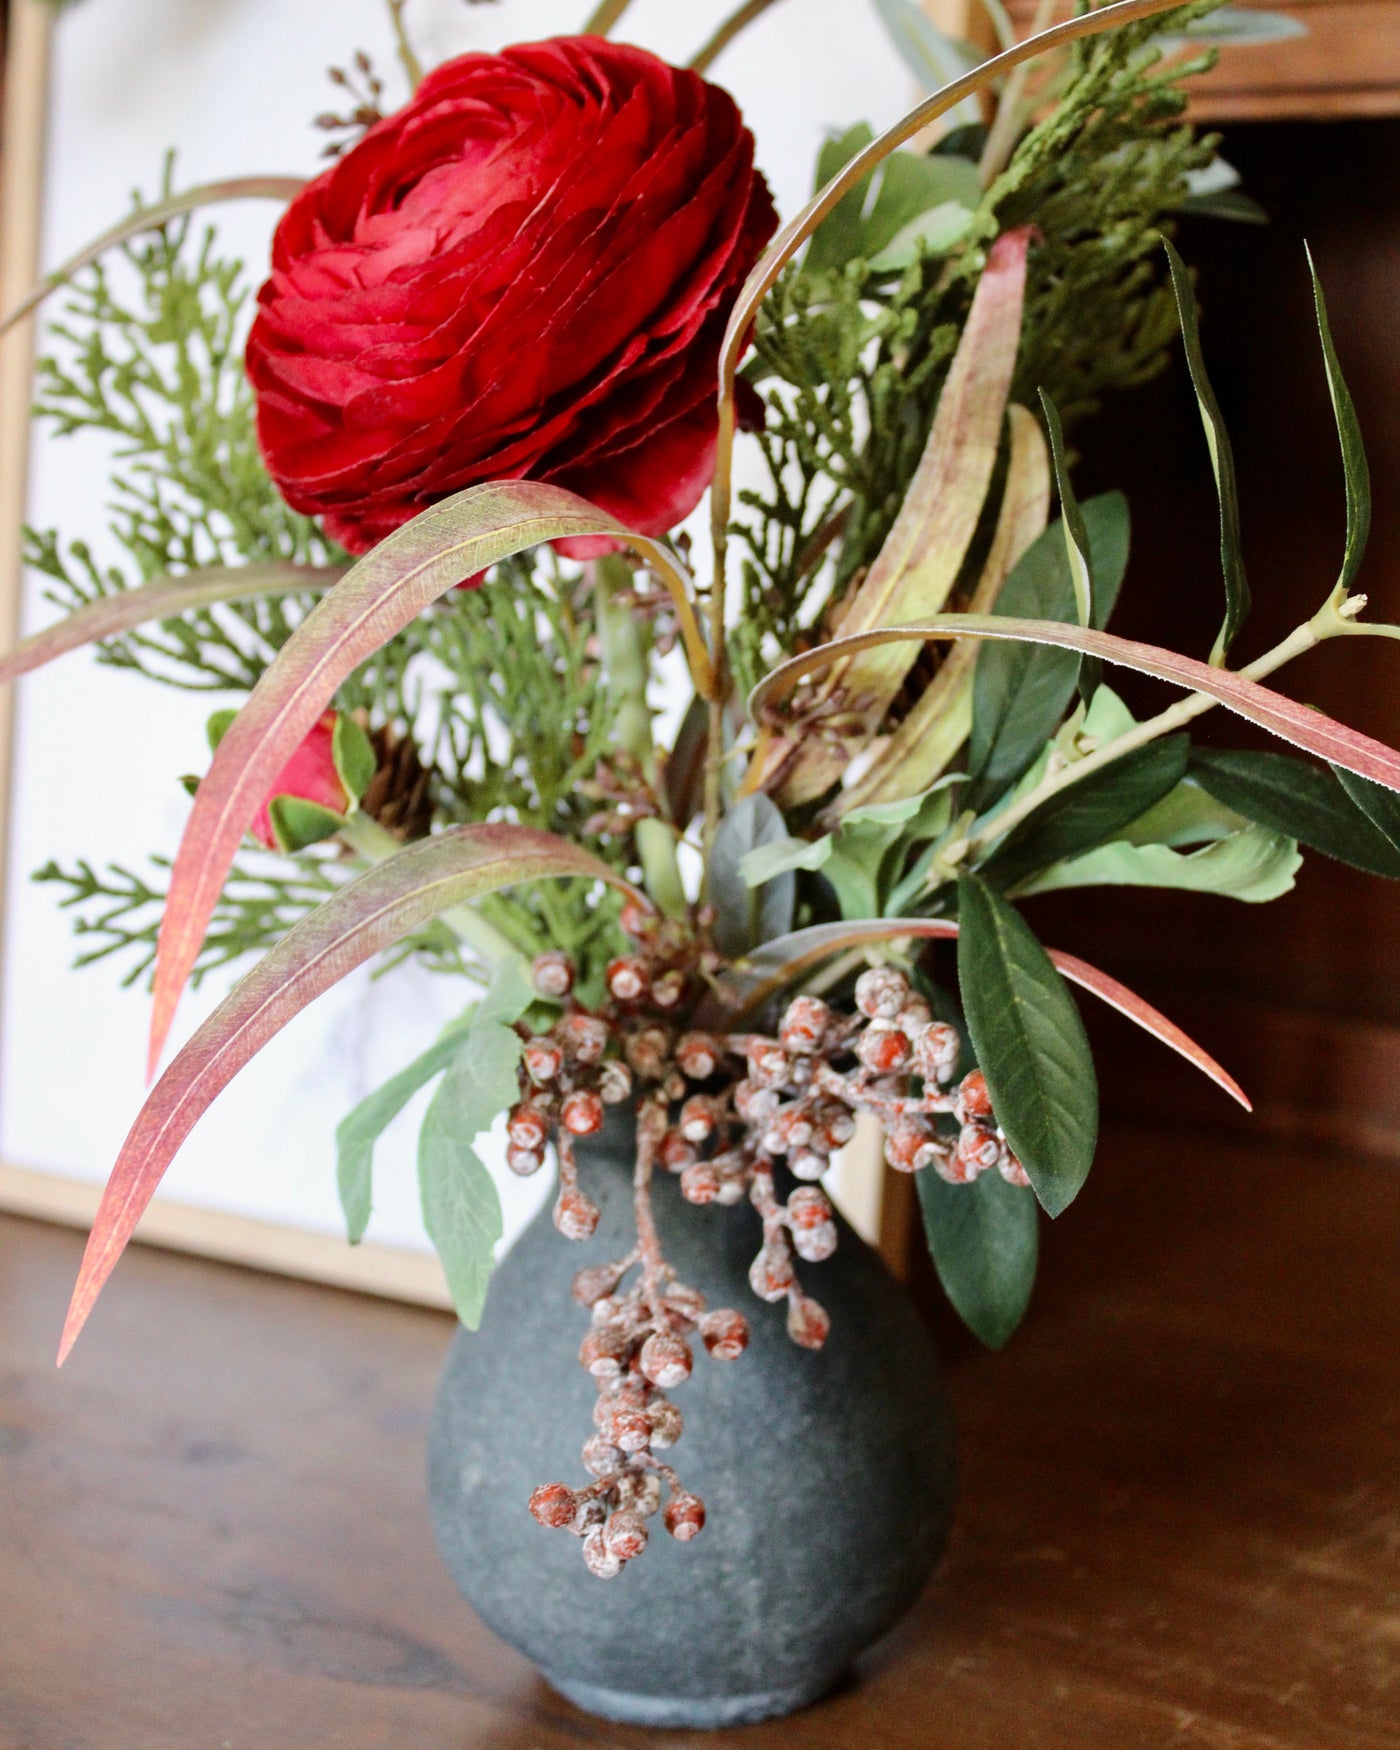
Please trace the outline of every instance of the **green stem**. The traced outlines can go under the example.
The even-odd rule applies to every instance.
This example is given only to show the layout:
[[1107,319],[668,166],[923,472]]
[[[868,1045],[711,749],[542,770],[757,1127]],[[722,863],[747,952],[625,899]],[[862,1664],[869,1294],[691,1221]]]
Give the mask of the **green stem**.
[[689,64],[690,71],[704,73],[724,49],[747,25],[755,20],[773,4],[776,0],[746,0],[745,4],[723,22]]
[[[441,921],[493,971],[510,959],[523,959],[518,949],[477,911],[468,905],[459,905],[441,914]],[[371,865],[382,863],[403,849],[403,845],[371,816],[363,812],[356,812],[347,819],[338,836]]]
[[606,37],[630,4],[630,0],[601,0],[584,26],[581,34],[594,34]]
[[416,91],[424,76],[424,69],[411,44],[403,19],[403,12],[408,0],[388,0],[391,21],[399,57],[407,75],[412,91]]
[[[632,569],[621,555],[608,555],[593,562],[594,597],[603,661],[611,698],[617,703],[616,737],[618,744],[638,758],[645,780],[655,793],[658,788],[659,774],[647,694],[649,677],[648,644],[638,620],[623,597],[632,588]],[[659,908],[670,917],[684,918],[687,904],[678,864],[674,831],[666,821],[647,817],[637,822],[636,839],[646,889]]]

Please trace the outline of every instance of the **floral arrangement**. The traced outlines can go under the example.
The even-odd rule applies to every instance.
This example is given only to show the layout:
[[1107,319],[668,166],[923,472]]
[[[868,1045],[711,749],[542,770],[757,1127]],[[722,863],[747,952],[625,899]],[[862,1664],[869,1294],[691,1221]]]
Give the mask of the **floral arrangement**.
[[[1312,620],[1239,669],[1228,660],[1249,608],[1230,444],[1207,374],[1189,273],[1167,238],[1182,211],[1252,216],[1213,146],[1184,125],[1182,84],[1233,26],[1212,0],[1118,0],[1016,43],[984,59],[939,35],[909,0],[875,5],[934,92],[884,136],[859,127],[823,146],[812,201],[781,228],[737,105],[705,72],[766,0],[742,6],[686,69],[611,38],[627,0],[604,0],[580,35],[419,68],[399,0],[389,2],[412,95],[388,115],[367,57],[333,77],[354,99],[320,175],[165,189],[34,293],[67,290],[39,376],[39,412],[62,434],[97,427],[117,439],[113,526],[125,570],[47,529],[27,537],[63,616],[0,663],[7,679],[78,646],[160,682],[241,698],[210,720],[212,758],[169,873],[43,869],[75,911],[87,961],[118,954],[154,982],[153,1069],[185,983],[254,953],[257,962],[166,1068],[128,1135],[91,1236],[62,1344],[66,1355],[181,1140],[239,1068],[317,995],[366,960],[414,958],[483,992],[431,1048],[348,1115],[337,1132],[339,1186],[352,1242],[370,1220],[374,1141],[418,1089],[437,1081],[419,1141],[423,1211],[464,1323],[479,1321],[502,1217],[475,1139],[506,1113],[512,1172],[559,1171],[553,1222],[571,1240],[595,1231],[588,1148],[616,1105],[635,1123],[635,1247],[574,1279],[587,1318],[579,1358],[599,1390],[580,1483],[544,1482],[528,1504],[541,1523],[575,1532],[592,1573],[610,1577],[643,1549],[653,1514],[682,1542],[701,1531],[705,1509],[670,1464],[695,1345],[736,1360],[749,1323],[675,1278],[650,1202],[655,1175],[673,1173],[692,1204],[753,1204],[762,1228],[749,1280],[801,1346],[821,1348],[829,1322],[805,1277],[838,1243],[823,1176],[863,1112],[880,1123],[888,1165],[913,1176],[938,1276],[973,1331],[999,1346],[1025,1313],[1036,1267],[1038,1208],[1059,1216],[1088,1174],[1098,1125],[1094,1065],[1069,983],[1115,1006],[1245,1101],[1224,1069],[1110,974],[1038,943],[1015,902],[1045,890],[1123,884],[1195,887],[1254,902],[1288,891],[1305,845],[1386,876],[1400,876],[1400,755],[1262,685],[1286,661],[1326,639],[1381,634],[1354,590],[1370,521],[1365,456],[1318,287],[1316,306],[1348,487],[1343,564]],[[1121,494],[1077,501],[1065,436],[1107,393],[1156,371],[1181,335],[1218,485],[1225,614],[1207,661],[1105,631],[1128,562],[1129,512]],[[264,196],[286,203],[251,322],[243,269],[189,215],[220,200]],[[1204,750],[1188,726],[1219,704],[1309,755]],[[1157,677],[1178,697],[1138,722],[1104,679],[1113,665]],[[703,565],[678,527],[709,491],[713,542]],[[683,663],[690,703],[663,742],[656,716]],[[140,295],[116,295],[103,256],[122,249]]]

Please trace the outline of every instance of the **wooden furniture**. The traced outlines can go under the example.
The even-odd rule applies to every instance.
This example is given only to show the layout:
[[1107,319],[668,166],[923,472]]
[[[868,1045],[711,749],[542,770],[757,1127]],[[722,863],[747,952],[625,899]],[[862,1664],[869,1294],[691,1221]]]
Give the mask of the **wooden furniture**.
[[56,1375],[51,1356],[81,1244],[71,1231],[0,1217],[0,1743],[7,1750],[324,1750],[555,1750],[691,1744],[774,1750],[1149,1750],[1229,1745],[1232,1750],[1394,1750],[1400,1743],[1400,1286],[1400,1176],[1384,1165],[1205,1142],[1188,1134],[1117,1130],[1078,1204],[1047,1233],[1044,1272],[1028,1325],[999,1357],[953,1342],[951,1379],[961,1434],[962,1498],[953,1547],[915,1614],[836,1695],[794,1720],[697,1738],[608,1727],[575,1712],[475,1621],[453,1591],[430,1543],[422,1478],[423,1427],[450,1326],[443,1316],[141,1248],[128,1255],[71,1362]]

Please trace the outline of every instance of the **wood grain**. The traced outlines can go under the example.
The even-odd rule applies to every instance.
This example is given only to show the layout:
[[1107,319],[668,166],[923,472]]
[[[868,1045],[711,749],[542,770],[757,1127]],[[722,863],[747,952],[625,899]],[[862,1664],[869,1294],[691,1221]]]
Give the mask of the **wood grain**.
[[451,1589],[431,1546],[421,1483],[423,1427],[450,1323],[437,1315],[147,1250],[127,1257],[98,1319],[61,1376],[49,1364],[79,1246],[70,1232],[0,1219],[0,1744],[7,1750],[322,1750],[505,1750],[710,1745],[716,1750],[1149,1750],[1380,1750],[1400,1745],[1400,1285],[1400,1176],[1389,1168],[1142,1130],[1111,1135],[1079,1205],[1047,1235],[1044,1274],[1027,1327],[1001,1357],[957,1345],[951,1378],[961,1428],[963,1497],[952,1553],[916,1613],[840,1692],[796,1720],[701,1738],[615,1729],[576,1714],[474,1620]]

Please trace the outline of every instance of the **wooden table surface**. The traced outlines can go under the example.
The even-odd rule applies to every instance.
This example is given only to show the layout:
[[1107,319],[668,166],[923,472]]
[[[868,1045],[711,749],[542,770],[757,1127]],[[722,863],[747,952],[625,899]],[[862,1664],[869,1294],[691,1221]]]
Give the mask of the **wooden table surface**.
[[1391,1166],[1117,1131],[1077,1207],[1054,1228],[1030,1324],[1000,1357],[956,1345],[950,1371],[961,1430],[962,1500],[952,1551],[915,1613],[836,1695],[796,1719],[709,1736],[616,1728],[578,1714],[472,1618],[441,1569],[431,1541],[421,1477],[425,1416],[450,1327],[440,1316],[138,1248],[126,1260],[67,1370],[55,1375],[50,1358],[80,1247],[76,1234],[18,1220],[0,1220],[0,1744],[7,1750],[379,1750],[543,1750],[652,1744],[826,1750],[1214,1747],[1243,1750],[1400,1746],[1400,1172]]

